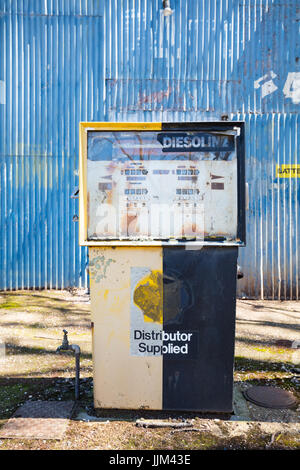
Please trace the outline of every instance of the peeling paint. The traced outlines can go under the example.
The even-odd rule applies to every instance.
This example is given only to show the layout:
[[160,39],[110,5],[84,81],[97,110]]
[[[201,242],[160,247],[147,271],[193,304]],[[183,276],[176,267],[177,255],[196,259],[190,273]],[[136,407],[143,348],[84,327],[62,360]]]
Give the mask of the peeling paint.
[[283,90],[283,92],[286,98],[290,98],[294,104],[299,104],[300,102],[300,72],[290,72],[285,83]]
[[135,289],[134,294],[134,301],[137,306],[143,311],[144,317],[145,322],[156,322],[162,325],[163,317],[163,294],[162,296],[163,289],[162,272],[158,271],[151,271],[151,273],[146,275],[144,278],[139,281]]
[[258,79],[254,82],[254,88],[257,89],[261,88],[261,94],[262,98],[263,98],[268,95],[273,93],[278,89],[273,80],[278,76],[272,71],[269,73],[264,75]]
[[90,268],[90,274],[92,279],[97,283],[99,283],[102,279],[106,278],[106,274],[108,266],[112,263],[115,263],[116,261],[112,259],[107,259],[102,255],[100,255],[90,260],[89,266]]

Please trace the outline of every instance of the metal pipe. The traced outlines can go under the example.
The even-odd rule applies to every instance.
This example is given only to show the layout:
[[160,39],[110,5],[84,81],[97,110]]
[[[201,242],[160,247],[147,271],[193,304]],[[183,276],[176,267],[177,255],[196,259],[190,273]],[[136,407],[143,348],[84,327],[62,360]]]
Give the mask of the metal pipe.
[[75,400],[78,400],[79,398],[79,392],[80,372],[80,348],[78,345],[72,344],[71,346],[70,344],[70,349],[72,349],[75,354],[76,373],[75,378]]
[[75,376],[75,400],[79,400],[80,390],[79,391],[80,377],[80,352],[81,354],[80,348],[78,345],[74,344],[69,345],[67,334],[67,330],[63,330],[64,334],[63,341],[61,345],[56,349],[56,353],[60,353],[60,351],[65,351],[70,350],[74,352],[75,356],[75,365],[76,369]]

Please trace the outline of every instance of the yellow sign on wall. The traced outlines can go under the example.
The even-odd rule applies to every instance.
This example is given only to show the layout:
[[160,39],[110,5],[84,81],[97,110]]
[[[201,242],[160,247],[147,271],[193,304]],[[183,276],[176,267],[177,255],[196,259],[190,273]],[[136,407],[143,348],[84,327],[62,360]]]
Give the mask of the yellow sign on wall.
[[280,165],[276,165],[276,177],[283,178],[300,178],[300,164],[284,164]]

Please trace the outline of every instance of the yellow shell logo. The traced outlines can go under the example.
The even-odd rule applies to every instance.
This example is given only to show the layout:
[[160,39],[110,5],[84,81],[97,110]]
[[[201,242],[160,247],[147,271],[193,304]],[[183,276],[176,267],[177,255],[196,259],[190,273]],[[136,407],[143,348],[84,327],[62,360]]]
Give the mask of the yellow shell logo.
[[155,270],[148,274],[140,280],[137,284],[135,289],[133,298],[134,302],[142,311],[144,315],[144,320],[147,322],[153,322],[157,323],[162,324],[163,320],[163,277],[161,271]]

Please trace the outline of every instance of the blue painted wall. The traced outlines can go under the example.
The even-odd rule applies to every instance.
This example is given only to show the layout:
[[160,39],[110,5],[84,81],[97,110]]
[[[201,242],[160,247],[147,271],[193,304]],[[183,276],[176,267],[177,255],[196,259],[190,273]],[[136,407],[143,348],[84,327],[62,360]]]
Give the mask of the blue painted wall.
[[299,40],[300,10],[297,0],[170,0],[173,13],[170,17],[163,17],[162,0],[0,0],[0,289],[37,288],[58,288],[86,285],[87,251],[78,247],[78,226],[72,219],[78,211],[78,201],[69,197],[78,183],[78,122],[83,121],[162,121],[218,120],[226,113],[230,120],[246,120],[246,169],[249,186],[249,208],[247,214],[247,247],[240,250],[239,260],[246,277],[237,283],[239,296],[262,298],[299,298],[299,178],[277,179],[275,171],[277,164],[299,164],[300,49]]

